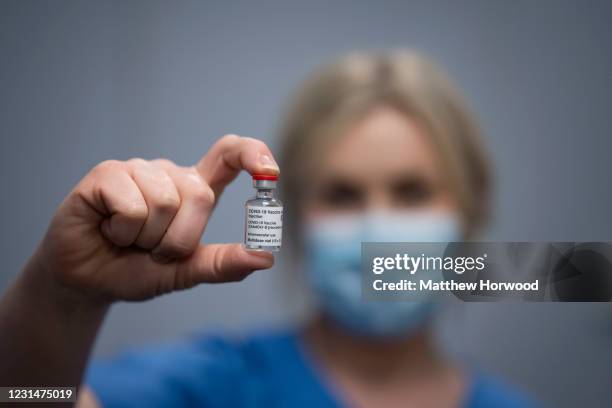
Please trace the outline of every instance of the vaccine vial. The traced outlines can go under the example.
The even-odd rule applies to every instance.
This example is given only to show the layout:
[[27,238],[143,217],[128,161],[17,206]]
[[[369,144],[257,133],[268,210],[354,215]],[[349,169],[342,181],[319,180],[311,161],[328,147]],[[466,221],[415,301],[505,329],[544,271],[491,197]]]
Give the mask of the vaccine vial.
[[247,249],[251,250],[272,251],[279,251],[282,243],[282,221],[283,205],[275,196],[278,176],[272,175],[262,175],[256,174],[252,176],[253,182],[253,186],[256,190],[256,196],[246,202],[245,207],[246,212],[245,233],[244,243]]

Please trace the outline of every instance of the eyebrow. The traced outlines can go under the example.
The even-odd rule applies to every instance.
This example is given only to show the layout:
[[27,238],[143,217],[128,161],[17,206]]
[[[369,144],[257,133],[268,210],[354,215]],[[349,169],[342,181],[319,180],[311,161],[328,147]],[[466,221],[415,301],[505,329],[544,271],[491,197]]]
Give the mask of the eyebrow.
[[359,180],[355,178],[342,176],[338,177],[339,176],[334,176],[329,178],[325,178],[318,184],[323,187],[334,186],[358,187],[359,189],[362,185]]
[[412,172],[394,176],[390,180],[390,185],[398,185],[424,181],[433,185],[437,185],[439,181],[438,182],[437,178],[427,174],[426,172],[420,171],[412,171]]
[[[437,178],[421,170],[414,169],[392,175],[384,180],[384,183],[394,187],[400,185],[408,184],[416,182],[425,182],[431,185],[438,185],[439,181]],[[323,176],[319,184],[320,187],[326,188],[330,186],[342,186],[358,188],[364,187],[362,182],[361,184],[361,179],[358,177],[343,175],[332,175],[334,176],[327,177]]]

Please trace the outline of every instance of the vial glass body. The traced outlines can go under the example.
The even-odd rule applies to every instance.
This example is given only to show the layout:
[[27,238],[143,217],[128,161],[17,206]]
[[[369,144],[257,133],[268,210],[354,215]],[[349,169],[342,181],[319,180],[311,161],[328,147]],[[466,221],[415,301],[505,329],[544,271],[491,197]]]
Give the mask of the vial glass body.
[[282,220],[283,206],[280,200],[275,197],[275,189],[268,189],[258,188],[256,196],[246,202],[245,205],[246,218],[244,243],[246,248],[250,250],[273,251],[279,251],[282,244]]

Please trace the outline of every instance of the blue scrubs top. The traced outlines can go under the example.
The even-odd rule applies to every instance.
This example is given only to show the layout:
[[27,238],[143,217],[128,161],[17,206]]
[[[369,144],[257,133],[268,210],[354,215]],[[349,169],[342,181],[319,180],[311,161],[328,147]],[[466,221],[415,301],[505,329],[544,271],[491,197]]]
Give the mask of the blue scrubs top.
[[[148,347],[125,353],[111,360],[94,361],[90,366],[86,375],[86,382],[93,390],[103,407],[172,407],[177,406],[200,407],[303,407],[340,408],[346,406],[331,384],[327,382],[310,360],[296,332],[284,331],[254,335],[244,339],[231,339],[207,335],[195,336],[189,341],[172,345]],[[483,375],[474,375],[463,407],[472,408],[496,407],[503,408],[534,407],[529,399],[507,386]]]

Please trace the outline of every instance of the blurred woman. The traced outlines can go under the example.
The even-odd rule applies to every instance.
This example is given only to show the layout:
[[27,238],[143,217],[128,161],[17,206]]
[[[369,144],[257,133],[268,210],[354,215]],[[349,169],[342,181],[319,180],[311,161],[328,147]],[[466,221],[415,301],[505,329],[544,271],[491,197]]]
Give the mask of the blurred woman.
[[[243,340],[202,335],[183,343],[128,352],[112,360],[93,363],[84,382],[89,386],[81,394],[79,406],[127,407],[132,406],[249,406],[332,407],[350,406],[479,407],[531,407],[529,400],[508,386],[456,365],[435,350],[428,325],[437,308],[427,302],[362,302],[359,269],[361,241],[448,242],[472,237],[486,222],[490,190],[489,170],[476,125],[457,91],[430,61],[412,52],[349,55],[316,72],[302,88],[290,110],[281,135],[280,177],[285,211],[285,238],[304,273],[304,281],[316,301],[316,312],[304,326],[285,331],[257,333]],[[43,343],[55,353],[50,365],[66,383],[80,381],[89,350],[107,306],[116,299],[142,299],[201,283],[240,279],[255,269],[271,267],[271,254],[250,252],[236,245],[197,245],[205,224],[197,225],[195,207],[208,215],[226,184],[242,169],[255,173],[279,173],[268,147],[252,139],[231,136],[221,139],[194,168],[181,168],[167,161],[117,163],[85,178],[77,192],[100,216],[84,224],[77,217],[86,210],[68,198],[58,212],[44,242],[4,300],[0,311],[17,310],[24,319],[35,293],[52,299],[54,320],[71,327],[63,340],[77,352],[62,353],[47,344],[62,339],[48,338]],[[113,185],[129,196],[137,188],[148,211],[143,215],[104,188]],[[81,237],[92,237],[90,247],[75,247],[75,235],[64,232],[76,225],[85,225]],[[16,354],[25,352],[12,335],[13,342],[1,352]],[[178,201],[164,207],[152,197],[165,196]],[[93,261],[98,262],[94,271],[79,266]],[[117,182],[128,173],[135,184]],[[23,371],[23,381],[33,378]],[[100,247],[107,251],[100,259]]]

